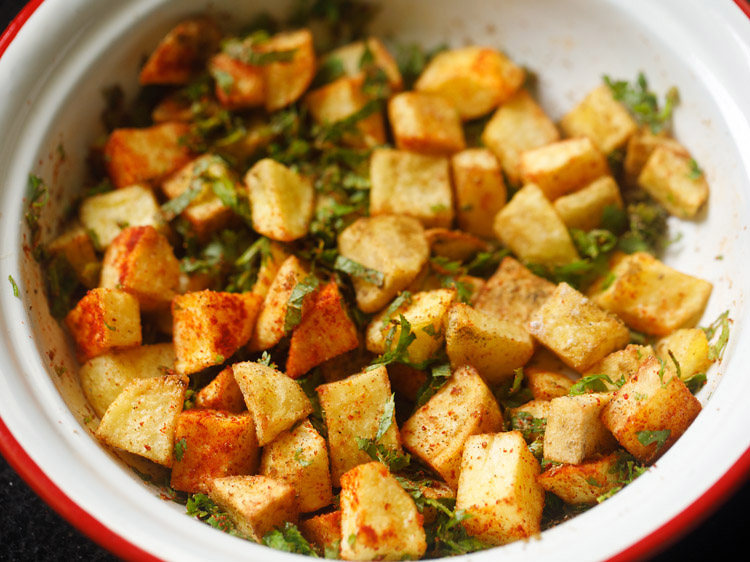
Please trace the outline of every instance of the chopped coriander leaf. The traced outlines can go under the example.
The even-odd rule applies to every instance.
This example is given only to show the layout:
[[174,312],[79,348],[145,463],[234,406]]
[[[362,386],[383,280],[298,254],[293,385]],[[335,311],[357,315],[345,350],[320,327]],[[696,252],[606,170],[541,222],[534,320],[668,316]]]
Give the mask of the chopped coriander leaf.
[[384,314],[384,319],[382,325],[384,329],[390,324],[393,314],[400,308],[405,304],[411,304],[412,298],[410,291],[404,291],[397,297],[393,300],[386,310]]
[[495,388],[495,394],[498,400],[502,403],[505,408],[512,408],[520,406],[532,400],[533,396],[529,388],[522,386],[524,375],[523,367],[514,370],[514,379]]
[[329,559],[336,560],[340,559],[340,540],[336,540],[331,544],[324,544],[324,558]]
[[316,88],[332,82],[345,75],[346,73],[342,60],[338,57],[332,56],[328,56],[320,64],[313,82],[312,88]]
[[373,284],[378,287],[382,287],[385,282],[385,277],[382,272],[366,267],[359,263],[344,256],[338,255],[334,264],[334,269],[341,272],[354,276]]
[[485,549],[491,546],[468,534],[461,522],[471,517],[471,514],[462,510],[455,510],[449,518],[440,513],[435,523],[426,529],[429,557],[451,556],[460,555]]
[[393,472],[402,470],[410,464],[411,458],[408,453],[399,453],[398,449],[389,448],[373,439],[368,439],[356,437],[357,446],[361,450],[367,453],[372,459],[380,462],[388,466],[389,470]]
[[479,252],[466,266],[466,271],[468,275],[487,276],[495,272],[504,258],[510,254],[509,250],[505,248],[499,248],[495,250],[487,252]]
[[304,452],[301,446],[295,451],[294,460],[297,462],[303,467],[307,467],[311,465],[313,461],[309,459],[304,458],[303,455]]
[[29,174],[28,179],[28,194],[27,199],[28,203],[25,218],[28,226],[32,234],[32,246],[34,247],[38,244],[39,232],[39,221],[42,210],[48,203],[50,196],[48,187],[41,178],[33,174]]
[[679,103],[679,94],[675,88],[671,88],[666,94],[664,107],[660,110],[658,100],[656,95],[648,89],[648,83],[644,73],[639,73],[635,83],[631,84],[626,81],[612,81],[609,76],[603,76],[604,81],[609,87],[615,99],[625,105],[639,124],[650,126],[653,133],[657,133],[664,129],[669,127],[674,107]]
[[417,393],[415,408],[419,408],[424,404],[445,384],[452,373],[450,365],[448,362],[438,364],[432,367],[430,376],[427,380],[420,388]]
[[192,185],[176,197],[168,201],[161,206],[162,211],[168,220],[170,220],[181,213],[188,208],[191,203],[196,200],[203,190],[203,186],[199,184],[197,185]]
[[291,293],[287,303],[287,309],[285,318],[284,329],[286,333],[291,332],[300,322],[302,318],[302,314],[303,304],[306,296],[314,291],[318,288],[320,282],[314,275],[308,275],[304,280],[296,285]]
[[653,254],[663,247],[668,237],[667,211],[656,202],[642,201],[627,205],[627,211],[629,223],[629,230],[619,239],[618,248],[626,253],[632,253],[640,251],[648,252]]
[[307,375],[298,379],[297,382],[303,390],[313,406],[313,412],[308,418],[320,435],[327,439],[327,428],[324,413],[320,404],[319,398],[315,389],[322,384],[326,382],[320,370],[316,368]]
[[257,49],[258,46],[268,40],[268,34],[261,31],[253,34],[244,39],[233,37],[223,41],[221,47],[223,53],[236,60],[248,65],[257,66],[263,66],[277,62],[291,62],[294,58],[297,49],[263,52]]
[[688,178],[692,180],[696,180],[700,179],[703,175],[703,170],[699,166],[695,159],[691,158],[689,163],[690,169],[688,176]]
[[282,528],[275,529],[265,534],[262,539],[262,543],[267,546],[282,551],[296,553],[318,558],[319,557],[317,553],[306,539],[302,535],[296,525],[287,521]]
[[378,427],[375,438],[376,441],[380,441],[392,424],[395,410],[395,394],[391,394],[390,398],[386,402],[383,413],[379,421]]
[[81,286],[79,282],[74,268],[62,254],[58,254],[44,267],[44,276],[50,310],[53,317],[59,319],[64,318],[73,307],[76,301],[76,296],[78,291]]
[[581,378],[570,388],[569,395],[574,396],[590,393],[603,392],[607,392],[610,388],[607,384],[614,386],[616,385],[608,375],[604,374],[593,374]]
[[529,441],[535,435],[543,435],[546,428],[547,418],[537,418],[528,412],[520,411],[511,416],[510,421],[512,430],[516,430],[521,432],[525,440]]
[[363,107],[347,117],[336,122],[314,126],[312,131],[316,146],[321,148],[330,143],[335,144],[341,142],[344,137],[348,135],[353,135],[357,136],[361,134],[357,126],[359,122],[382,110],[382,102],[377,99],[370,99]]
[[644,447],[655,443],[657,446],[657,450],[663,446],[669,438],[671,434],[671,430],[668,429],[664,430],[656,430],[652,431],[646,430],[640,431],[636,433],[637,439]]
[[728,342],[730,330],[730,325],[729,310],[725,310],[710,326],[702,328],[705,333],[708,340],[711,341],[720,328],[720,333],[716,343],[709,346],[709,360],[713,361],[720,360],[722,358]]
[[592,259],[596,258],[600,255],[609,252],[614,249],[617,243],[617,238],[611,231],[600,229],[595,229],[588,232],[574,228],[570,230],[571,236],[580,254]]
[[236,536],[240,536],[227,513],[223,512],[207,495],[199,493],[189,495],[186,504],[186,511],[188,515],[193,516],[215,528]]
[[684,382],[686,386],[691,392],[691,393],[696,394],[707,382],[707,377],[705,373],[698,373],[686,379]]
[[[370,367],[382,365],[384,366],[394,362],[398,362],[410,365],[408,352],[408,348],[415,339],[416,341],[416,335],[412,332],[410,322],[401,314],[399,314],[399,324],[393,324],[386,335],[385,344],[385,353],[378,357],[372,362]],[[399,330],[399,338],[394,349],[393,342],[397,330]]]
[[668,349],[668,354],[674,365],[676,370],[677,377],[681,379],[682,379],[682,374],[681,367],[679,363],[671,349]]
[[174,447],[174,457],[177,462],[181,462],[187,449],[187,443],[185,437],[175,442]]
[[274,369],[278,369],[278,367],[272,360],[270,355],[267,351],[263,351],[261,358],[256,361],[259,364],[267,366]]
[[405,90],[410,90],[422,72],[429,61],[437,54],[442,51],[448,48],[444,45],[439,46],[432,50],[426,52],[420,45],[413,44],[397,45],[396,54],[396,59],[398,67],[403,79]]
[[217,68],[213,68],[212,71],[213,76],[216,81],[217,85],[225,94],[229,95],[235,83],[233,75],[221,69]]
[[8,279],[12,287],[13,296],[20,299],[18,286],[12,276],[13,275],[8,275]]

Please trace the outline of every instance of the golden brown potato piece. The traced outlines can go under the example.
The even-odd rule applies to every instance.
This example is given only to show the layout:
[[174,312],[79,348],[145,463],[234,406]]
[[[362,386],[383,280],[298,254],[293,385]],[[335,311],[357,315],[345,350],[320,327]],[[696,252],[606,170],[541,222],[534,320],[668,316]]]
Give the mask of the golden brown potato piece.
[[300,521],[299,526],[301,532],[308,541],[322,552],[333,550],[339,554],[341,539],[341,510],[331,512],[319,515]]
[[[649,345],[645,346],[630,344],[622,350],[615,351],[609,354],[583,372],[583,376],[598,375],[607,375],[613,383],[617,383],[621,381],[627,381],[632,375],[636,373],[642,364],[650,357],[655,355],[653,348]],[[605,380],[600,381],[607,387],[607,391],[614,391],[618,388],[615,384],[611,384]]]
[[535,400],[551,400],[555,398],[567,395],[573,385],[573,381],[569,377],[562,373],[538,367],[530,366],[524,368],[524,377],[529,388]]
[[658,147],[663,146],[679,154],[689,157],[689,152],[678,142],[668,136],[667,132],[663,130],[658,133],[652,133],[650,126],[643,126],[631,137],[628,143],[624,162],[623,166],[624,170],[624,178],[627,185],[633,187],[637,185],[637,179],[651,154]]
[[233,110],[237,110],[264,106],[266,99],[266,88],[264,76],[264,71],[262,66],[247,64],[224,53],[219,53],[211,58],[209,65],[209,70],[215,81],[215,95],[223,107]]
[[400,93],[392,97],[388,103],[388,114],[396,145],[399,149],[428,154],[450,154],[465,149],[464,134],[460,117],[453,105],[445,99],[434,95],[411,91]]
[[656,345],[656,355],[668,363],[672,362],[671,352],[680,367],[680,377],[684,381],[699,373],[706,373],[712,362],[709,358],[709,343],[705,331],[699,329],[680,329],[661,339]]
[[234,377],[232,367],[229,366],[224,369],[208,384],[195,394],[195,408],[215,410],[221,410],[233,413],[240,413],[247,410],[241,390]]
[[489,246],[485,241],[479,238],[462,230],[451,230],[443,228],[432,228],[425,231],[425,235],[433,255],[446,258],[451,261],[468,261],[479,252],[488,250]]
[[88,232],[81,225],[75,225],[53,240],[46,248],[51,256],[62,255],[73,268],[79,281],[90,290],[98,285],[101,266],[96,254],[94,245]]
[[268,295],[270,288],[278,273],[282,264],[291,255],[283,245],[272,241],[269,244],[269,250],[268,255],[264,256],[261,262],[256,281],[251,292],[258,294],[264,298]]
[[403,89],[403,80],[397,62],[378,38],[370,37],[363,41],[357,41],[338,48],[327,54],[321,63],[324,64],[334,59],[341,63],[345,76],[362,79],[365,72],[362,67],[361,63],[367,47],[373,56],[373,65],[385,73],[391,93],[395,93]]
[[553,465],[537,477],[538,484],[547,491],[555,494],[568,504],[577,505],[585,504],[596,505],[598,498],[614,489],[623,485],[620,481],[621,476],[618,470],[620,453],[614,452],[604,456],[597,456],[576,465],[557,464]]
[[316,60],[311,32],[306,29],[282,32],[275,35],[269,40],[258,45],[258,51],[262,53],[287,52],[293,52],[291,60],[272,62],[263,66],[263,70],[266,89],[266,96],[265,107],[268,112],[276,111],[294,102],[302,96],[314,78],[316,71]]
[[575,228],[586,231],[600,227],[605,208],[613,206],[621,209],[623,205],[618,185],[611,176],[603,176],[577,191],[560,197],[554,201],[553,205],[556,211],[568,228]]

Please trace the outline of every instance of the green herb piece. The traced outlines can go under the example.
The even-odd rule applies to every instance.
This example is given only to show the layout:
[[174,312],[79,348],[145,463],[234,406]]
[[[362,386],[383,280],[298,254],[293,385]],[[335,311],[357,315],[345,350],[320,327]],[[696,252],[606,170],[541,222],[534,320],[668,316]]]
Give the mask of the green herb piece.
[[230,94],[235,83],[235,80],[232,74],[219,68],[212,68],[211,73],[216,81],[217,85],[224,93],[228,95]]
[[372,459],[387,465],[390,471],[395,472],[402,470],[410,464],[411,458],[407,452],[402,454],[396,449],[392,448],[388,448],[372,439],[355,437],[359,449],[367,453]]
[[621,490],[625,486],[629,484],[644,473],[648,471],[648,468],[641,465],[628,453],[620,452],[616,463],[610,468],[609,473],[616,476],[616,479],[620,484],[604,494],[600,495],[597,499],[597,502],[600,503],[611,497]]
[[216,528],[235,536],[241,536],[236,530],[234,525],[227,513],[222,511],[207,495],[199,493],[189,495],[186,504],[186,511],[188,515],[193,516],[215,528]]
[[331,123],[315,125],[312,132],[317,146],[323,147],[327,144],[334,143],[332,144],[340,143],[345,136],[360,136],[361,133],[357,126],[359,122],[376,113],[381,111],[382,107],[382,102],[377,99],[371,99],[361,108],[354,113],[338,121]]
[[312,88],[316,88],[334,81],[341,77],[345,76],[346,72],[342,60],[338,57],[330,56],[325,58],[324,58],[318,68],[316,75],[314,79]]
[[396,54],[396,59],[398,67],[403,79],[405,90],[410,90],[422,72],[429,61],[437,54],[442,51],[447,49],[447,46],[442,45],[430,51],[425,51],[422,47],[417,44],[407,44],[405,45],[397,45]]
[[617,238],[611,231],[600,229],[595,229],[588,232],[577,229],[570,229],[571,236],[580,254],[593,259],[614,249],[617,244]]
[[670,126],[673,109],[679,102],[679,95],[676,88],[671,88],[666,94],[664,107],[660,109],[657,97],[653,92],[649,91],[647,79],[643,73],[639,73],[635,83],[631,84],[626,81],[612,81],[607,75],[603,77],[604,81],[609,87],[615,99],[623,103],[631,113],[639,124],[649,126],[653,133],[657,133]]
[[657,357],[660,366],[658,371],[657,374],[660,380],[660,384],[661,388],[665,388],[666,384],[664,380],[664,376],[666,369],[666,364],[665,360],[660,357]]
[[278,369],[278,367],[272,360],[270,355],[267,351],[263,351],[261,356],[256,362],[259,364],[267,366],[274,369]]
[[218,365],[219,365],[225,362],[226,358],[221,354],[217,353],[214,358],[214,363]]
[[646,430],[640,431],[636,433],[637,439],[644,447],[655,443],[657,450],[661,449],[669,438],[671,434],[671,430],[667,429],[665,430],[653,430],[655,431]]
[[382,325],[384,329],[387,328],[391,321],[391,318],[394,313],[405,304],[412,304],[412,294],[408,291],[403,291],[399,296],[395,298],[387,308],[384,314],[384,317]]
[[316,290],[320,283],[318,279],[312,275],[308,275],[304,280],[296,285],[292,291],[288,300],[284,326],[285,333],[289,333],[301,322],[302,316],[302,310],[305,297]]
[[186,438],[183,438],[175,442],[174,447],[174,457],[177,462],[181,462],[187,449],[187,445]]
[[729,310],[726,310],[711,324],[707,328],[702,328],[710,342],[720,328],[720,333],[716,342],[709,346],[709,353],[708,358],[712,361],[721,360],[729,339],[731,319],[729,317]]
[[192,185],[185,190],[176,197],[161,205],[161,210],[164,214],[167,220],[171,220],[188,208],[193,201],[196,200],[203,190],[203,186],[199,184],[197,185]]
[[13,275],[8,275],[8,279],[12,287],[13,296],[20,299],[19,290],[18,286],[12,276]]
[[[392,325],[387,334],[385,340],[385,352],[377,358],[371,363],[370,368],[381,365],[385,366],[394,362],[398,362],[411,365],[408,353],[408,348],[415,339],[416,341],[416,335],[412,332],[410,322],[401,314],[399,314],[399,323]],[[392,346],[396,331],[400,328],[399,337],[395,347]]]
[[317,558],[319,557],[317,553],[306,539],[302,535],[296,525],[287,521],[282,528],[278,528],[268,532],[262,539],[262,543],[267,546],[277,550],[301,554]]
[[607,374],[593,374],[581,378],[570,388],[569,395],[573,396],[591,393],[604,392],[608,392],[612,386],[617,386]]
[[690,393],[696,394],[707,382],[707,377],[705,373],[697,373],[684,381],[686,387],[692,392]]
[[536,439],[539,435],[544,435],[546,428],[547,418],[537,418],[528,412],[519,411],[512,415],[510,419],[511,429],[521,432],[524,438],[527,442],[532,441],[532,438]]
[[481,277],[489,275],[496,271],[504,257],[510,255],[510,251],[505,248],[499,248],[495,250],[486,252],[479,252],[466,266],[466,270],[467,274]]
[[307,375],[298,379],[297,382],[303,390],[313,406],[313,412],[308,418],[314,427],[323,437],[327,439],[327,425],[326,427],[324,412],[320,404],[319,398],[315,389],[322,384],[326,382],[322,375],[320,369],[315,368]]
[[676,373],[678,378],[682,379],[682,374],[681,367],[678,361],[673,353],[671,349],[668,349],[668,354],[673,363],[675,367]]
[[423,405],[445,384],[452,373],[450,363],[441,363],[432,367],[430,376],[420,388],[417,393],[415,408],[416,410]]
[[[191,389],[186,389],[185,399],[183,403],[183,410],[188,410],[193,408],[195,404],[195,398],[196,394],[195,390]],[[175,373],[172,369],[168,369],[167,374],[173,374]],[[160,369],[161,372],[161,366]]]
[[65,366],[59,365],[55,365],[54,367],[55,371],[58,376],[62,376],[67,373],[67,369]]
[[28,192],[27,199],[28,203],[25,218],[31,234],[32,246],[32,250],[35,250],[39,244],[40,228],[39,222],[42,210],[48,203],[50,196],[48,187],[41,178],[33,174],[29,174],[28,179]]
[[237,38],[229,38],[222,42],[222,51],[230,57],[245,64],[255,66],[263,66],[279,62],[285,63],[293,60],[297,51],[296,49],[262,52],[257,49],[258,45],[268,40],[267,34],[262,33],[257,35],[257,33],[244,40]]
[[627,205],[627,212],[629,223],[629,230],[618,240],[618,248],[624,252],[630,254],[641,251],[648,252],[654,254],[665,245],[665,242],[668,238],[668,225],[667,220],[668,214],[664,208],[652,201],[641,201]]
[[471,514],[462,510],[455,510],[450,517],[438,516],[436,524],[426,529],[428,547],[431,557],[450,556],[460,555],[485,549],[491,546],[468,534],[462,522],[470,518]]
[[347,540],[349,545],[353,547],[356,542],[357,538],[357,535],[352,533],[352,534],[349,535]]
[[307,467],[311,465],[313,461],[312,460],[303,458],[303,452],[302,446],[295,451],[294,460],[298,462],[302,467]]
[[505,408],[516,408],[532,400],[533,396],[529,388],[522,386],[524,375],[523,367],[514,370],[514,379],[499,386],[495,389],[495,395]]
[[338,255],[333,266],[335,270],[354,276],[373,284],[379,288],[383,286],[385,282],[385,277],[382,272],[366,267],[359,263],[344,256]]
[[117,329],[116,327],[109,324],[104,320],[102,320],[102,321],[107,329],[111,331],[117,331]]
[[691,158],[689,162],[690,170],[688,174],[688,178],[695,181],[703,177],[703,170],[699,166],[695,159]]

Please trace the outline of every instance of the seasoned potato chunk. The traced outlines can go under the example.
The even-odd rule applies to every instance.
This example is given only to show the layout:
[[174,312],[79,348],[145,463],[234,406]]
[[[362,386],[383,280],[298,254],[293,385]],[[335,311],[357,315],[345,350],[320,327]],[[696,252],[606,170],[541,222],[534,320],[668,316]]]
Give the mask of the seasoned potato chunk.
[[388,115],[398,149],[430,154],[450,154],[465,149],[465,142],[463,130],[459,114],[451,103],[442,97],[424,93],[411,91],[400,93],[392,97],[388,103]]
[[453,155],[451,161],[452,175],[456,198],[457,216],[458,225],[462,230],[483,238],[490,238],[494,237],[493,222],[495,217],[499,210],[505,205],[507,198],[507,191],[500,166],[494,155],[488,149],[468,149]]
[[54,239],[46,248],[51,255],[60,255],[64,257],[74,270],[79,281],[88,288],[93,288],[98,285],[101,266],[95,252],[95,248],[90,236],[82,226],[75,226]]
[[668,136],[667,132],[663,130],[658,133],[652,132],[650,126],[643,126],[629,140],[623,165],[624,177],[626,183],[630,186],[636,186],[638,177],[653,151],[658,147],[664,147],[684,156],[689,157],[688,151],[678,142]]
[[[485,241],[477,237],[462,230],[450,230],[442,228],[433,228],[425,231],[425,235],[433,255],[446,258],[452,261],[468,261],[479,252],[488,250],[489,246]],[[434,266],[440,267],[441,265],[433,263]]]
[[515,431],[501,433],[473,435],[467,439],[461,464],[461,472],[456,499],[456,507],[472,515],[462,522],[468,533],[489,544],[500,545],[539,534],[544,500],[544,491],[535,480],[540,472],[540,465],[528,448],[521,434]]
[[221,371],[213,380],[196,393],[195,398],[195,408],[209,409],[214,410],[221,410],[233,413],[240,413],[246,410],[246,406],[244,400],[241,390],[234,377],[232,367],[230,366]]
[[587,504],[592,505],[596,504],[599,497],[622,485],[620,481],[621,476],[618,471],[620,454],[614,452],[604,456],[597,456],[576,465],[553,465],[537,477],[537,482],[545,491],[553,493],[569,504],[576,505]]
[[96,436],[104,443],[144,457],[164,466],[171,467],[173,462],[174,434],[178,416],[182,410],[188,379],[183,376],[167,375],[162,377],[131,380],[114,401],[109,405],[96,431]]
[[401,560],[405,558],[418,559],[426,552],[426,539],[423,527],[423,519],[410,496],[382,463],[372,462],[354,467],[341,477],[341,536],[346,538],[341,543],[341,557],[345,560]]
[[[617,383],[620,381],[627,381],[632,375],[636,373],[642,364],[650,357],[655,355],[653,348],[649,345],[645,346],[630,344],[624,349],[612,352],[583,372],[583,376],[598,375],[607,375],[613,383]],[[616,384],[611,384],[605,380],[601,380],[602,385],[607,388],[607,391],[614,391],[618,388]]]
[[672,362],[670,351],[680,367],[680,375],[683,382],[696,374],[706,372],[712,362],[709,358],[709,343],[705,332],[700,329],[679,329],[660,340],[656,345],[656,355],[668,363]]
[[209,71],[215,81],[215,94],[222,106],[232,110],[237,110],[263,106],[266,100],[266,87],[264,77],[263,67],[246,63],[225,53],[220,53],[211,58],[209,65]]
[[560,283],[555,291],[531,316],[528,325],[529,332],[570,367],[580,372],[585,370],[608,354],[625,346],[630,338],[628,329],[618,318],[607,313],[586,297],[565,283]]
[[270,288],[278,273],[281,266],[291,254],[281,244],[274,242],[270,242],[268,246],[268,252],[262,256],[260,268],[258,272],[256,281],[251,291],[265,298],[269,294]]
[[300,521],[299,528],[304,537],[312,544],[323,552],[334,550],[340,557],[341,529],[341,510],[331,512],[319,515]]
[[333,60],[338,61],[346,76],[358,78],[362,78],[365,72],[362,67],[363,56],[368,49],[372,54],[373,62],[376,68],[383,71],[387,79],[391,92],[397,92],[403,89],[403,80],[397,63],[393,57],[380,40],[374,37],[370,37],[366,41],[359,41],[347,44],[332,51],[324,58],[323,65]]
[[611,176],[603,176],[577,191],[560,197],[554,201],[553,205],[556,211],[568,228],[575,228],[588,231],[600,226],[605,208],[610,205],[621,209],[623,205],[618,185]]
[[266,94],[265,108],[269,112],[276,111],[294,102],[302,96],[314,78],[316,70],[316,60],[311,32],[305,28],[300,30],[278,33],[269,40],[258,45],[258,52],[266,53],[293,52],[291,60],[272,62],[263,66]]
[[535,400],[551,400],[555,398],[567,395],[574,382],[564,374],[538,367],[531,367],[524,368],[524,376],[528,386]]

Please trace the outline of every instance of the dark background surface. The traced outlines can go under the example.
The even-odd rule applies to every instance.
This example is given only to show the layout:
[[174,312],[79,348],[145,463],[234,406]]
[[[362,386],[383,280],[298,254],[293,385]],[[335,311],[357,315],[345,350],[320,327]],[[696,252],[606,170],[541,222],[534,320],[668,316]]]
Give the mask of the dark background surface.
[[[71,561],[113,562],[117,559],[78,532],[38,498],[0,456],[0,561],[35,561],[42,562],[62,560]],[[664,562],[674,560],[750,560],[750,547],[748,543],[750,516],[747,511],[750,506],[750,485],[745,478],[745,484],[717,512],[686,536],[660,554],[651,559],[655,562]],[[0,30],[4,30],[9,22],[25,4],[25,0],[0,0]]]

